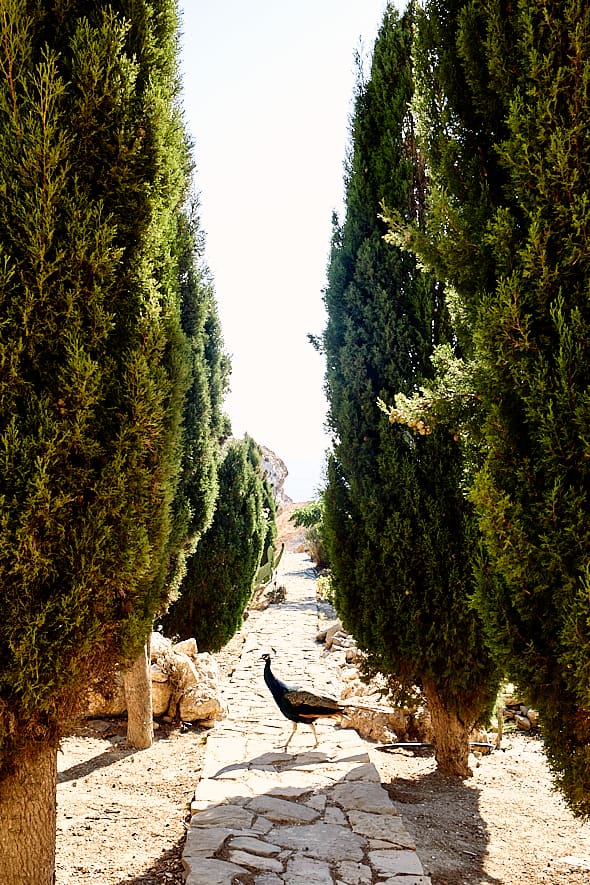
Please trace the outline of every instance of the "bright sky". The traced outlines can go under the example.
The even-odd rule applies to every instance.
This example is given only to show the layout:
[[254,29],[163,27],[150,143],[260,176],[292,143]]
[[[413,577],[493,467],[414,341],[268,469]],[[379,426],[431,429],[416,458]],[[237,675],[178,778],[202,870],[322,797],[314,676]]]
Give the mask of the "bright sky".
[[329,256],[332,210],[343,212],[343,161],[349,140],[349,124],[356,75],[354,57],[358,49],[370,56],[387,0],[181,0],[182,24],[183,105],[197,163],[196,186],[201,198],[201,219],[206,238],[206,260],[213,274],[224,342],[232,361],[231,392],[224,405],[236,436],[247,433],[286,462],[289,473],[284,490],[297,503],[309,499],[323,486],[324,454],[330,443],[325,433],[324,359],[311,346],[306,334],[322,334],[326,321],[322,298]]

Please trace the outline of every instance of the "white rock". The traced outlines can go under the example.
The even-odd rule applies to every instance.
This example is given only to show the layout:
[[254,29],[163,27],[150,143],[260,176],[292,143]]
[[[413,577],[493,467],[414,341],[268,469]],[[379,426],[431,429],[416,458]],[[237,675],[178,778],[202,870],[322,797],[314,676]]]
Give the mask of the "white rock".
[[223,805],[202,810],[197,810],[191,820],[191,827],[212,826],[227,827],[239,829],[248,828],[252,825],[254,818],[254,814],[240,806],[234,805]]
[[183,853],[188,856],[212,856],[223,847],[226,840],[233,832],[231,828],[217,826],[203,827],[193,827],[191,826],[188,831]]
[[349,812],[349,819],[354,831],[371,839],[390,843],[398,847],[415,850],[416,846],[414,841],[405,828],[399,816],[374,814],[358,810]]
[[231,841],[229,847],[233,850],[239,850],[247,852],[251,854],[262,856],[271,856],[280,852],[280,846],[274,845],[263,840],[248,836],[235,836]]
[[201,686],[196,686],[184,692],[179,701],[179,715],[181,720],[186,722],[205,721],[210,722],[219,720],[224,717],[225,712],[218,697],[205,697]]
[[319,822],[315,824],[275,828],[269,835],[269,839],[274,843],[295,851],[305,852],[308,857],[329,862],[349,860],[358,861],[363,860],[364,841],[361,837],[351,832],[348,827]]
[[169,684],[166,680],[165,682],[154,680],[152,675],[152,698],[153,716],[157,717],[162,716],[167,712],[169,706],[171,695],[171,689]]
[[339,620],[333,624],[326,630],[325,639],[325,644],[328,649],[331,647],[333,639],[336,633],[342,631],[342,625]]
[[199,683],[199,676],[195,664],[188,655],[183,653],[169,652],[166,658],[166,665],[171,668],[169,679],[174,689],[181,691],[185,691]]
[[380,784],[351,781],[334,785],[333,796],[334,801],[346,811],[353,810],[362,810],[378,814],[394,815],[397,813],[387,793]]
[[171,640],[165,637],[160,632],[152,632],[150,639],[150,653],[151,661],[156,661],[158,657],[162,656],[164,654],[171,648],[172,644]]
[[281,873],[283,870],[283,864],[274,858],[270,857],[265,857],[248,853],[240,850],[237,851],[229,850],[229,861],[260,871],[276,873]]
[[285,881],[290,885],[322,885],[333,885],[333,881],[329,865],[327,863],[307,858],[294,857],[288,864],[287,869],[287,877]]
[[345,861],[338,866],[339,875],[343,883],[347,885],[369,885],[373,881],[371,869],[366,864],[349,861]]
[[160,666],[156,663],[152,663],[150,669],[150,676],[152,683],[168,683],[168,674],[164,672]]
[[172,650],[176,653],[186,655],[192,659],[196,658],[198,652],[196,640],[194,638],[190,638],[177,643],[172,646]]
[[400,849],[393,849],[391,850],[378,850],[369,852],[369,859],[371,863],[380,875],[400,876],[415,875],[423,875],[424,871],[420,859],[415,851]]
[[319,817],[319,813],[315,810],[303,805],[298,804],[287,800],[266,796],[259,796],[249,801],[245,806],[250,810],[262,815],[271,820],[279,822],[310,822],[315,820]]
[[194,858],[189,857],[185,861],[186,865],[190,867],[185,885],[227,885],[235,880],[235,877],[240,874],[244,875],[247,871],[241,866],[221,860],[214,859]]

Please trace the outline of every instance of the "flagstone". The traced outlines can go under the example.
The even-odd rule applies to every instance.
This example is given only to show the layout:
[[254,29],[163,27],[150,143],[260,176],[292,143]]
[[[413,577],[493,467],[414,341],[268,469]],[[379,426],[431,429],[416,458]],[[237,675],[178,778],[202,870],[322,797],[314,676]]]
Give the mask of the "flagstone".
[[310,857],[331,862],[342,860],[354,860],[359,861],[363,858],[364,840],[359,836],[351,832],[348,827],[319,822],[312,825],[304,825],[295,827],[277,827],[270,832],[269,837],[274,843],[296,851],[303,851]]

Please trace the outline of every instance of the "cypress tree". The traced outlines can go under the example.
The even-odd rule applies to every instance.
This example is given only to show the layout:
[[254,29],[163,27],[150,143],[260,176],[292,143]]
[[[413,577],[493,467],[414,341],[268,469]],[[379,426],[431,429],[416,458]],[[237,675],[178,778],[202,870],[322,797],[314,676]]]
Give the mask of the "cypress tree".
[[432,714],[438,766],[447,773],[468,776],[469,732],[475,723],[486,716],[497,688],[497,673],[484,644],[482,626],[469,601],[473,590],[472,559],[477,539],[471,509],[462,492],[463,463],[458,445],[448,431],[391,426],[379,418],[377,399],[386,399],[395,391],[412,392],[432,374],[430,359],[434,345],[450,340],[450,329],[440,286],[433,277],[419,270],[414,257],[384,242],[386,226],[379,216],[381,201],[399,208],[407,219],[421,219],[425,187],[424,170],[415,145],[413,118],[408,107],[413,93],[410,57],[413,11],[407,11],[400,20],[393,7],[388,7],[375,45],[370,78],[358,85],[352,128],[352,146],[346,185],[346,216],[342,226],[335,225],[326,300],[329,321],[323,337],[330,426],[335,439],[324,499],[324,519],[337,609],[367,655],[370,669],[386,674],[399,699],[421,687]]
[[188,343],[190,368],[189,383],[182,408],[183,428],[181,463],[178,484],[173,504],[173,522],[169,541],[170,555],[166,585],[168,597],[164,604],[178,596],[178,589],[186,571],[186,560],[192,555],[201,536],[211,523],[218,492],[218,470],[221,446],[229,434],[229,424],[222,410],[223,398],[227,389],[230,366],[224,349],[211,276],[204,260],[205,241],[200,226],[197,200],[192,200],[177,214],[175,237],[176,276],[179,284],[181,325]]
[[3,608],[0,632],[0,880],[18,885],[49,885],[54,879],[56,745],[81,697],[89,672],[100,672],[122,657],[131,659],[144,642],[163,591],[171,506],[178,470],[180,406],[187,381],[186,347],[180,326],[177,293],[171,290],[168,257],[174,214],[185,193],[188,169],[187,150],[176,104],[176,12],[173,0],[128,3],[32,2],[5,0],[2,5],[2,43],[0,67],[0,422],[0,578]]
[[480,401],[479,430],[485,442],[484,462],[475,477],[472,493],[486,541],[487,566],[482,570],[479,603],[510,673],[541,713],[546,751],[566,800],[577,814],[590,815],[590,652],[588,559],[589,555],[588,376],[589,276],[587,256],[589,131],[588,86],[590,79],[590,12],[583,2],[502,4],[488,0],[473,2],[427,2],[417,41],[424,139],[429,165],[439,186],[433,193],[426,244],[418,236],[413,244],[455,284],[467,322],[468,346],[476,368],[474,391]]
[[251,597],[254,582],[269,535],[269,520],[274,524],[274,511],[270,515],[268,508],[269,485],[262,479],[260,451],[254,440],[247,436],[242,440],[230,440],[225,447],[218,475],[219,493],[211,525],[202,537],[188,562],[186,575],[181,585],[179,599],[170,608],[164,619],[166,633],[181,638],[195,637],[200,651],[217,651],[229,641],[241,625],[243,613]]

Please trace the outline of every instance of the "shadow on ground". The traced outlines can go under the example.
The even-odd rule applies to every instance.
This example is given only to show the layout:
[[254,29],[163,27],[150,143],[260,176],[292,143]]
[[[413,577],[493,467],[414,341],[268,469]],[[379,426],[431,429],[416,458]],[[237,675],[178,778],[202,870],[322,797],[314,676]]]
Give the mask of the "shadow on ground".
[[182,853],[185,840],[184,835],[176,844],[164,852],[160,856],[148,870],[133,877],[122,879],[119,885],[183,885],[185,877],[182,859]]
[[[488,827],[479,812],[480,793],[478,789],[459,779],[446,776],[434,771],[409,779],[396,777],[389,783],[383,784],[394,804],[401,815],[408,830],[416,841],[419,855],[434,885],[502,885],[501,881],[484,873],[484,860],[489,840]],[[427,856],[419,849],[427,831],[429,845],[436,850],[436,854]]]

